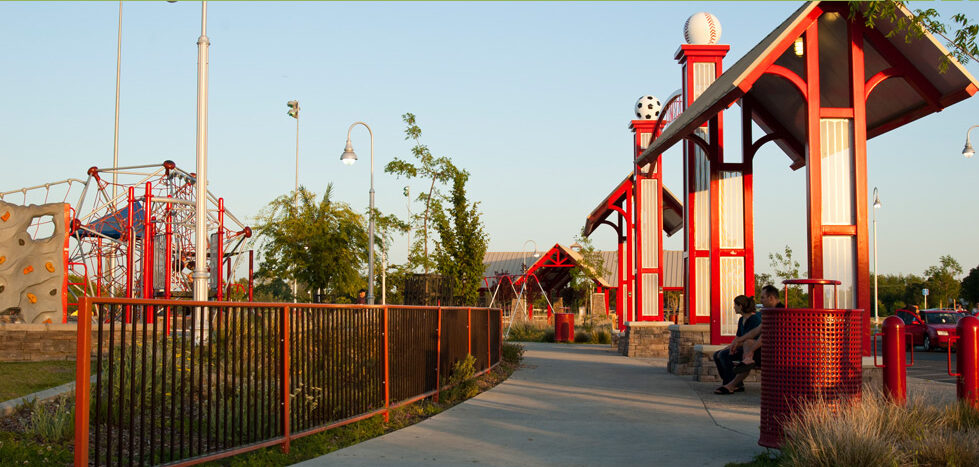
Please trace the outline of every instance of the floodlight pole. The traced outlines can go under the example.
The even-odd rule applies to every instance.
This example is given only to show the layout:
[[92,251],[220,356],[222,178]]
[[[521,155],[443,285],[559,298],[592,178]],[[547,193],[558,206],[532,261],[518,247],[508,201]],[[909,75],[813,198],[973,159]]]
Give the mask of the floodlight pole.
[[[117,42],[117,61],[116,74],[114,124],[113,155],[113,169],[117,169],[119,165],[118,155],[119,139],[119,119],[120,87],[121,65],[121,39],[122,17],[122,0],[119,3]],[[113,170],[112,177],[112,194],[113,204],[118,194],[118,174],[117,170]],[[108,258],[109,267],[108,268],[110,278],[114,269],[115,258],[114,255],[109,255]]]
[[206,34],[207,8],[207,0],[202,0],[201,34],[198,40],[198,88],[197,111],[196,166],[195,192],[196,196],[195,241],[195,266],[193,276],[193,293],[195,301],[208,301],[207,241],[207,124],[208,56],[209,40]]
[[873,234],[874,238],[873,242],[874,246],[874,326],[879,326],[878,303],[878,252],[877,225],[876,214],[881,205],[878,195],[878,188],[874,186],[873,193],[874,198],[873,209]]

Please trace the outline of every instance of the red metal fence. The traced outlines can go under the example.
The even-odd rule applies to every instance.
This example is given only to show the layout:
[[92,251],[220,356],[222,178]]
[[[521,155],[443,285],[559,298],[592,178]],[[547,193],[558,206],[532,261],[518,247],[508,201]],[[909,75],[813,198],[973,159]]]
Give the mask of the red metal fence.
[[[385,306],[173,301],[83,297],[79,311],[75,433],[75,465],[154,464],[194,464],[274,445],[288,449],[291,440],[381,414],[386,417],[389,409],[440,394],[455,362],[473,354],[478,374],[487,372],[501,361],[501,313],[499,309],[456,307]],[[156,314],[168,319],[135,319]],[[123,317],[133,315],[131,324]]]

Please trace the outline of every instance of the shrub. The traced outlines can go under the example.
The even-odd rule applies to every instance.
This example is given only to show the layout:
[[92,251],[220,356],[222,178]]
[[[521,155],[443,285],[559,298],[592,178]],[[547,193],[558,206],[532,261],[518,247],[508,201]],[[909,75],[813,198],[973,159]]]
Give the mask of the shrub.
[[73,436],[74,410],[74,405],[67,397],[63,396],[58,398],[53,406],[47,407],[39,403],[34,403],[27,432],[32,435],[46,442],[59,442],[71,440]]
[[843,404],[834,409],[826,401],[816,400],[803,404],[799,412],[784,425],[785,437],[782,460],[784,465],[844,465],[865,466],[888,465],[979,465],[979,439],[975,433],[979,414],[974,408],[957,405],[944,409],[923,403],[920,399],[910,401],[904,406],[895,404],[877,390],[864,388],[862,400]]
[[535,323],[515,323],[510,328],[507,340],[513,341],[534,342],[544,342],[548,326]]
[[454,364],[450,375],[445,383],[450,386],[449,389],[442,393],[443,401],[447,403],[452,403],[470,398],[478,394],[479,388],[474,376],[476,372],[475,367],[476,360],[474,356],[469,353],[465,359],[458,361]]
[[595,332],[595,341],[600,344],[611,344],[611,335],[609,331],[605,329],[600,329]]
[[591,342],[592,338],[591,334],[583,331],[576,331],[574,338],[574,343],[587,343]]
[[549,328],[544,331],[543,342],[547,342],[551,343],[555,342],[555,332],[553,328]]
[[502,343],[502,355],[503,361],[513,364],[519,363],[522,359],[524,351],[524,347],[520,345],[506,342]]

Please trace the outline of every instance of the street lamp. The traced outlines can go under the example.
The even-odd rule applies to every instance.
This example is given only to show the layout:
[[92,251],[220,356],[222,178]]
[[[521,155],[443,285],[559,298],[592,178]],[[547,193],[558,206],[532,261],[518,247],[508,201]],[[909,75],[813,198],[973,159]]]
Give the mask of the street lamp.
[[[291,100],[287,102],[288,111],[287,114],[288,115],[296,120],[296,168],[295,177],[294,200],[294,204],[297,204],[296,208],[298,211],[298,188],[299,166],[299,113],[300,107],[297,100]],[[297,281],[294,277],[293,282],[293,291],[294,303],[297,303]]]
[[962,151],[962,155],[967,158],[971,158],[975,153],[975,151],[970,141],[970,137],[971,131],[975,128],[979,127],[979,125],[972,125],[967,131],[967,136],[965,145]]
[[874,187],[873,194],[874,198],[873,207],[873,223],[874,245],[874,319],[875,325],[879,325],[878,306],[878,269],[877,224],[876,218],[877,210],[882,206],[878,196],[878,191],[877,187]]
[[195,301],[204,301],[208,300],[207,233],[207,154],[208,59],[209,39],[206,34],[207,14],[207,0],[202,1],[201,34],[198,39],[198,78],[197,111],[196,166],[195,192],[196,198],[195,237],[195,269],[193,275],[193,295]]
[[374,184],[374,143],[372,129],[365,123],[359,121],[349,125],[345,148],[340,159],[346,165],[353,165],[358,159],[352,147],[350,136],[352,129],[357,125],[363,125],[368,131],[370,135],[370,180],[369,203],[369,256],[368,273],[367,304],[374,304],[374,294],[373,290],[374,276],[374,209],[374,199],[375,195]]

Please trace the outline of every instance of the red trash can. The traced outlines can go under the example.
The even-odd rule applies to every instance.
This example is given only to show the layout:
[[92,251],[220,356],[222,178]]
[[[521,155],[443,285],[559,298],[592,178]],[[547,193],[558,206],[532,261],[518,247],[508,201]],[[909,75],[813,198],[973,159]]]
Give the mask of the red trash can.
[[[820,398],[831,407],[838,407],[860,398],[862,381],[863,322],[863,310],[830,308],[824,309],[803,309],[767,308],[763,310],[762,341],[761,421],[759,445],[772,448],[780,448],[783,438],[783,425],[805,401]],[[823,284],[837,285],[839,282],[811,279],[804,282],[792,281],[792,283]]]
[[555,313],[555,342],[573,342],[574,338],[574,313]]

